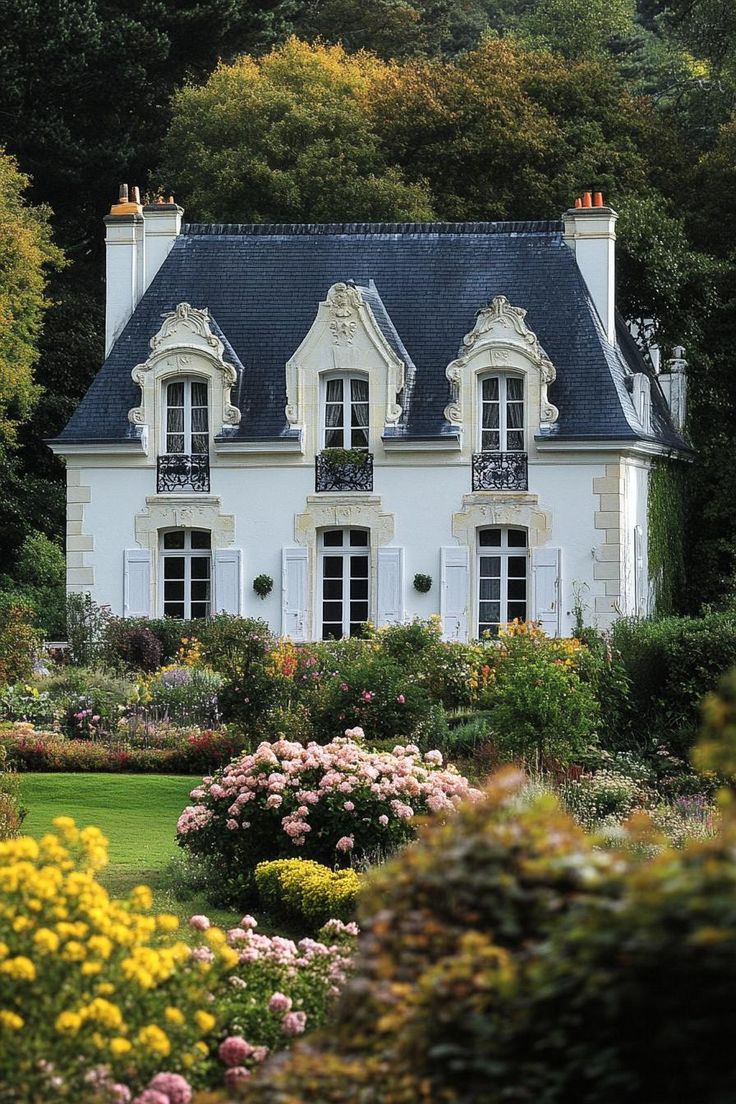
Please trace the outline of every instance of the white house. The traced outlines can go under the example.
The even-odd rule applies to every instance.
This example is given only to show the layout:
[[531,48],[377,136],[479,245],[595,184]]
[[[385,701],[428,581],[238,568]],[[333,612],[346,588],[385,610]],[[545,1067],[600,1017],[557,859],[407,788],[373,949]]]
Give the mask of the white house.
[[[440,613],[447,638],[471,638],[514,618],[538,619],[550,634],[570,632],[573,606],[581,601],[587,619],[606,627],[616,615],[648,611],[647,502],[650,467],[657,457],[685,455],[683,362],[678,358],[657,375],[646,365],[615,308],[615,212],[589,193],[557,222],[446,224],[255,225],[182,225],[182,210],[172,200],[143,206],[124,189],[107,218],[106,360],[68,425],[50,447],[67,462],[67,586],[126,616],[198,617],[220,610],[267,618],[273,629],[298,641],[353,634],[368,619],[379,624]],[[264,574],[275,580],[265,600],[253,590],[253,579]],[[428,593],[414,588],[417,573],[433,578]]]

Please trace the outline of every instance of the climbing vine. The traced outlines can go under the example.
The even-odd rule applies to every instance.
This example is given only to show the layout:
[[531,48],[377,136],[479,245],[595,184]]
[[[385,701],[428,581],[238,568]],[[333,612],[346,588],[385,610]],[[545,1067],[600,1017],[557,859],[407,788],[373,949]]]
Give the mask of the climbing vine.
[[685,577],[683,536],[684,532],[684,500],[682,476],[679,465],[669,461],[657,461],[650,472],[648,504],[648,554],[649,576],[654,592],[654,610],[659,615],[681,612]]

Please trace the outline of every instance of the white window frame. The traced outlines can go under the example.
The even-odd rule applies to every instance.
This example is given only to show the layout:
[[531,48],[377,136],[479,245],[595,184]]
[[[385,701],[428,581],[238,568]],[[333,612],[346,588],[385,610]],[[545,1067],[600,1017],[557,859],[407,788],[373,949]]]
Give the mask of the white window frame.
[[[174,529],[170,528],[160,532],[159,547],[160,566],[159,571],[160,601],[159,605],[162,617],[173,616],[166,613],[165,585],[166,581],[166,561],[175,558],[184,558],[184,615],[182,620],[192,620],[192,585],[191,562],[196,557],[206,557],[209,562],[209,574],[208,578],[209,588],[208,609],[204,617],[211,617],[214,606],[214,560],[211,531],[201,529]],[[192,532],[210,532],[210,547],[206,549],[192,549],[191,536]],[[183,549],[165,548],[165,537],[175,532],[185,533]]]
[[[367,621],[371,621],[372,578],[371,532],[358,526],[349,527],[331,526],[318,533],[318,569],[316,602],[317,640],[334,639],[333,637],[324,637],[323,595],[324,573],[324,558],[330,556],[343,558],[342,581],[342,623],[342,639],[349,638],[351,621],[350,614],[350,584],[352,577],[350,562],[353,558],[364,557],[367,562],[367,575],[355,577],[359,579],[365,578],[367,583]],[[339,530],[343,533],[343,546],[325,546],[324,539],[325,532],[334,532]],[[367,536],[367,544],[353,547],[350,544],[350,533],[356,531],[365,532]]]
[[[477,443],[479,452],[522,453],[526,452],[526,411],[527,407],[526,378],[523,374],[516,372],[484,372],[478,378],[478,424]],[[499,423],[498,427],[499,445],[498,449],[483,449],[483,443],[484,428],[483,423],[484,402],[483,393],[483,386],[486,380],[497,380],[499,391]],[[520,402],[522,407],[522,424],[518,427],[509,427],[507,423],[509,401],[514,402]],[[522,400],[509,400],[507,396],[509,379],[520,380],[522,387]],[[508,449],[508,432],[521,433],[522,437],[522,447],[518,449]]]
[[[211,406],[209,381],[204,377],[194,375],[190,376],[173,376],[162,380],[163,398],[163,452],[167,455],[209,455],[210,449],[210,438]],[[195,454],[192,447],[193,434],[192,429],[192,384],[201,384],[206,388],[207,400],[206,406],[207,414],[207,427],[205,432],[197,431],[197,435],[207,436],[207,449],[205,453],[199,452]],[[169,431],[168,427],[169,399],[169,385],[184,384],[184,407],[183,430],[181,434]],[[181,453],[171,453],[169,449],[169,436],[182,435],[184,439],[184,447]]]
[[[349,449],[355,448],[364,451],[370,451],[371,434],[370,429],[370,393],[371,389],[369,375],[356,371],[344,373],[327,373],[322,375],[320,383],[320,390],[321,448],[338,447]],[[351,384],[354,379],[366,383],[368,390],[368,397],[364,405],[368,405],[368,424],[364,427],[355,427],[360,429],[364,428],[366,437],[366,445],[353,445],[352,440],[353,429],[352,422],[352,409],[353,405]],[[343,390],[342,407],[342,426],[327,427],[326,420],[328,382],[341,381]],[[339,446],[327,446],[326,441],[328,430],[342,429],[343,444]]]
[[[474,580],[476,593],[474,607],[474,632],[477,638],[481,638],[481,619],[480,615],[481,593],[481,557],[500,557],[499,618],[499,629],[514,619],[509,619],[508,574],[508,561],[513,557],[523,557],[526,565],[525,574],[525,620],[529,620],[530,608],[530,587],[531,583],[529,537],[529,531],[524,526],[485,526],[476,529],[476,550]],[[502,533],[500,546],[481,545],[480,540],[481,532],[494,531]],[[509,547],[508,536],[510,531],[525,533],[525,547]],[[522,599],[511,599],[512,602],[520,602]]]

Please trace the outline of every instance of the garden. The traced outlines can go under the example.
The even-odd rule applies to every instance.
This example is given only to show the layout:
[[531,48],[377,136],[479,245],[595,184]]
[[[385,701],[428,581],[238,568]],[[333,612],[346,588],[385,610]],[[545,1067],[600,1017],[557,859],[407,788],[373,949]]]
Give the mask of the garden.
[[[122,620],[73,595],[68,608],[68,648],[51,655],[42,647],[30,611],[17,601],[0,608],[0,1100],[157,1104],[240,1100],[278,1104],[397,1101],[666,1101],[680,1084],[698,1101],[720,1101],[723,1058],[696,1074],[667,1057],[690,1037],[707,1050],[727,1028],[718,1019],[731,982],[729,911],[734,881],[736,738],[736,623],[726,615],[619,623],[606,635],[582,627],[575,639],[549,639],[533,624],[511,624],[495,640],[445,643],[435,620],[366,630],[363,638],[301,645],[274,638],[263,622],[222,615],[200,622]],[[680,990],[655,983],[670,968]],[[642,1029],[652,1021],[668,1025],[659,1035]]]

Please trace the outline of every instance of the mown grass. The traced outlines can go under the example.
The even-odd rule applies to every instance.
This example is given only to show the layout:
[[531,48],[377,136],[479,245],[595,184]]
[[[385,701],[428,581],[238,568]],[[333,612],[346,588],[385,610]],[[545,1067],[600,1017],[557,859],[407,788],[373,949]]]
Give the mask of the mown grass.
[[211,908],[200,894],[177,900],[170,887],[166,868],[180,852],[175,840],[175,828],[179,814],[187,803],[196,779],[188,776],[161,775],[50,773],[29,773],[21,776],[20,801],[27,811],[22,832],[37,838],[52,830],[52,820],[59,815],[71,816],[81,826],[92,824],[100,828],[109,841],[109,864],[99,877],[113,896],[125,896],[134,885],[142,883],[152,886],[158,909],[175,912],[183,921],[196,912],[204,912],[219,924],[233,926],[239,917],[235,913]]

